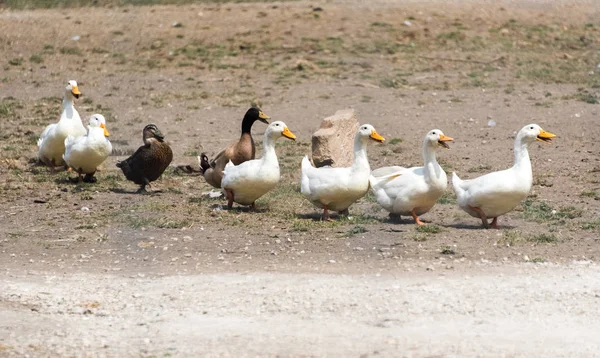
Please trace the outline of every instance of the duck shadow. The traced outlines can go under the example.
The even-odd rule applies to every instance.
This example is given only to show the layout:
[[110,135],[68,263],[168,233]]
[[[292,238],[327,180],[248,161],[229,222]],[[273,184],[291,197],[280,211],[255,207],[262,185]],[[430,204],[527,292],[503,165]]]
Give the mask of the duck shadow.
[[233,206],[232,208],[228,208],[227,205],[218,204],[214,204],[210,206],[213,211],[218,210],[234,213],[267,213],[269,210],[266,208],[257,208],[253,209],[252,207],[248,206]]
[[447,228],[461,229],[468,230],[496,230],[501,231],[505,229],[510,230],[515,228],[515,226],[509,225],[499,225],[498,229],[494,229],[490,227],[489,229],[484,228],[481,224],[472,224],[456,223],[458,224],[454,224],[440,225]]
[[118,194],[127,194],[148,195],[159,195],[163,193],[163,189],[156,190],[139,192],[138,190],[129,190],[121,188],[111,188],[107,190],[109,191]]

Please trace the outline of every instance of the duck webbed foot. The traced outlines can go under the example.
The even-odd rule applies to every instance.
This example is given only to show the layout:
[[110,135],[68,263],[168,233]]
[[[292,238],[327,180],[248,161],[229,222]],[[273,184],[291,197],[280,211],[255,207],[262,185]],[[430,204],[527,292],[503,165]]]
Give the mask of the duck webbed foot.
[[416,224],[420,226],[426,225],[425,223],[421,221],[419,217],[416,215],[415,210],[414,208],[411,212],[411,214],[413,218],[414,219]]
[[498,224],[498,217],[494,217],[493,219],[490,227],[493,229],[499,229]]
[[321,219],[323,221],[332,221],[329,214],[328,207],[324,205],[323,212]]

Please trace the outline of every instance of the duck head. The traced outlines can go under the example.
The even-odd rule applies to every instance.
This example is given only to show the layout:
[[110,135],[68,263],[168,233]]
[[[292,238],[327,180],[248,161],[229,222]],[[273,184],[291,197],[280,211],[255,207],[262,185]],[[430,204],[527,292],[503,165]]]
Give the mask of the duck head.
[[106,126],[106,120],[104,116],[100,114],[94,114],[90,117],[89,122],[88,126],[92,127],[98,127],[103,129],[105,137],[108,137],[110,134],[107,129]]
[[271,138],[276,139],[282,136],[292,140],[296,140],[296,137],[288,128],[284,122],[280,121],[275,121],[268,126],[266,132]]
[[517,135],[517,139],[519,139],[529,144],[535,141],[539,141],[547,143],[551,143],[552,138],[556,137],[556,135],[552,133],[544,131],[539,125],[535,124],[530,124],[525,126],[519,131]]
[[65,95],[71,97],[73,97],[77,99],[80,97],[81,93],[79,90],[77,82],[74,80],[69,80],[67,85],[65,89]]
[[246,113],[243,119],[242,124],[242,133],[250,133],[251,128],[255,121],[260,121],[266,124],[269,124],[268,119],[271,118],[258,108],[252,107]]
[[440,147],[447,148],[445,149],[450,149],[448,142],[453,141],[453,138],[446,136],[441,130],[437,129],[432,129],[434,130],[429,131],[425,137],[424,141],[425,145],[426,145],[435,150]]
[[357,136],[363,140],[369,140],[367,139],[373,140],[379,142],[384,142],[385,138],[380,135],[377,132],[373,126],[369,124],[364,124],[359,127],[359,128],[357,132]]
[[164,140],[164,136],[162,133],[155,124],[149,124],[144,127],[143,132],[143,140],[145,144],[149,144],[152,140],[156,140],[159,142],[163,142]]

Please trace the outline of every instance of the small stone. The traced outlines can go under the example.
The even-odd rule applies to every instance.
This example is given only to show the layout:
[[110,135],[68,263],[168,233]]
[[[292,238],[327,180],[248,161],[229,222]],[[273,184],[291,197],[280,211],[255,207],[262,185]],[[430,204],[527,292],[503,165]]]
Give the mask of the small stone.
[[91,210],[87,207],[81,207],[80,211],[81,210],[82,211],[86,211],[87,212]]

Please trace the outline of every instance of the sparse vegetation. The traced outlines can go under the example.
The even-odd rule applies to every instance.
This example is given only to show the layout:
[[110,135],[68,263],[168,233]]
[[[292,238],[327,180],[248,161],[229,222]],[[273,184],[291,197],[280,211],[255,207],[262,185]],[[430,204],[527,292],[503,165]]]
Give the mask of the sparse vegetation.
[[543,222],[552,222],[562,224],[564,224],[564,220],[577,218],[582,215],[582,210],[572,206],[566,206],[556,210],[544,202],[536,202],[528,198],[526,201],[522,203],[523,213],[525,219],[530,221]]
[[439,226],[435,225],[423,225],[417,227],[417,231],[421,233],[434,234],[440,233],[442,230],[443,229]]

